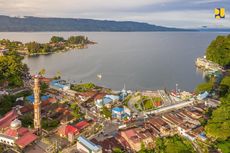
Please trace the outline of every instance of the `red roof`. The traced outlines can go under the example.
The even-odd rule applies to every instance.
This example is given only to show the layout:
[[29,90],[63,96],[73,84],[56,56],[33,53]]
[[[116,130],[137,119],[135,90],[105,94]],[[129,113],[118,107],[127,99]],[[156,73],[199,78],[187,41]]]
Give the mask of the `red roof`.
[[81,121],[79,122],[74,126],[79,130],[81,130],[90,125],[89,124],[87,121]]
[[52,103],[53,103],[57,101],[57,99],[53,97],[52,97],[47,100]]
[[78,129],[73,126],[69,125],[67,125],[65,129],[65,134],[67,137],[68,133],[71,133],[76,134],[78,131]]
[[21,148],[25,148],[26,146],[30,144],[37,139],[37,136],[30,132],[25,133],[21,138],[20,136],[19,140],[18,138],[15,143]]
[[17,130],[14,130],[10,128],[5,131],[4,134],[11,137],[22,136],[26,133],[29,132],[27,128],[22,127]]
[[0,119],[0,128],[5,128],[9,127],[12,121],[18,117],[18,115],[16,111],[15,110],[11,110],[13,111],[8,112],[4,117]]
[[93,91],[88,91],[90,92],[86,92],[78,93],[78,95],[85,97],[90,97],[94,96],[97,92]]
[[136,136],[136,133],[134,129],[130,129],[126,131],[124,131],[124,132],[128,138],[132,138],[130,137]]
[[103,99],[103,97],[107,94],[103,93],[100,93],[96,94],[93,98],[95,99],[93,100],[98,100]]

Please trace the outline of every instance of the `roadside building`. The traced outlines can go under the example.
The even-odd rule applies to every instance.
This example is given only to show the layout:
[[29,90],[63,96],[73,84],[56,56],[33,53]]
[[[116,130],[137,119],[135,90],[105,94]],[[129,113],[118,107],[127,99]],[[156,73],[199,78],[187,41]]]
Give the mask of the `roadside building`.
[[134,128],[126,130],[120,132],[121,137],[123,137],[127,142],[133,151],[137,152],[141,150],[141,145],[144,144],[146,148],[153,148],[154,144],[154,142],[153,138],[151,134],[148,130],[141,128]]
[[79,136],[77,139],[77,150],[82,153],[102,153],[102,147],[98,145],[95,144],[89,140],[82,136]]
[[165,122],[162,118],[158,117],[154,117],[150,119],[146,122],[152,125],[152,128],[156,129],[158,131],[157,133],[161,136],[167,136],[171,134],[171,129],[168,123]]
[[75,136],[79,134],[79,132],[77,128],[71,125],[63,125],[59,127],[58,130],[58,134],[60,137],[64,137],[69,138],[67,139],[71,142],[73,142],[75,138]]
[[119,100],[119,96],[113,95],[105,95],[105,96],[97,98],[95,102],[96,107],[100,109],[101,108],[104,106],[108,108],[111,108],[111,106],[114,102]]
[[87,121],[83,120],[84,121],[81,121],[76,124],[75,125],[76,128],[80,131],[84,129],[90,125]]

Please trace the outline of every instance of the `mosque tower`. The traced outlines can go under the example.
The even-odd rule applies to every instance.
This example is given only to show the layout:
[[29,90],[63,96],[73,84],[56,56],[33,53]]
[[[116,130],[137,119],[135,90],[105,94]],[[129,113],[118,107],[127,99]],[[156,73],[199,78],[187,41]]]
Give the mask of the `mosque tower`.
[[37,132],[38,135],[40,135],[42,131],[41,126],[41,109],[40,94],[39,79],[39,77],[37,76],[35,76],[34,81],[34,90],[33,88],[34,94],[34,127]]

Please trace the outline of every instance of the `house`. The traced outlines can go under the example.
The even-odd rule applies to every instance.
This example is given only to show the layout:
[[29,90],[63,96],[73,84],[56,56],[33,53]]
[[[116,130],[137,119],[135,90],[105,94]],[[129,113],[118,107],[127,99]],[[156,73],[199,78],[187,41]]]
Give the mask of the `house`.
[[128,129],[120,132],[121,137],[123,137],[127,142],[133,151],[137,152],[141,150],[141,145],[144,144],[146,148],[152,148],[153,146],[154,141],[152,136],[150,132],[148,130],[141,128],[131,128],[133,129]]
[[90,124],[86,121],[82,120],[84,121],[81,121],[76,124],[75,125],[76,128],[80,131],[89,126]]
[[76,96],[77,94],[78,98],[80,98],[81,101],[85,101],[89,99],[90,98],[91,98],[98,93],[95,91],[89,91],[87,92],[77,93]]
[[105,95],[105,96],[101,98],[101,97],[97,99],[96,98],[95,104],[97,107],[98,108],[102,108],[103,106],[107,106],[105,107],[110,108],[113,103],[118,100],[119,100],[119,96],[113,95]]
[[197,97],[198,100],[202,100],[208,97],[209,95],[210,94],[206,91],[204,92],[199,94]]
[[216,108],[220,103],[221,102],[213,99],[207,99],[209,100],[205,101],[205,106],[208,107]]
[[80,133],[79,132],[77,128],[71,125],[63,125],[58,128],[58,133],[60,137],[64,137],[68,138],[69,141],[72,142],[74,141],[76,135]]
[[77,139],[77,150],[82,153],[102,153],[102,147],[98,145],[95,144],[89,140],[82,136],[79,136]]
[[116,107],[112,109],[112,118],[114,118],[120,120],[126,119],[130,118],[131,114],[131,111],[126,107]]
[[[53,98],[49,95],[43,95],[45,96],[41,96],[41,101],[46,101],[50,99],[51,98]],[[28,101],[33,104],[34,102],[34,95],[29,95],[31,96],[27,96],[26,99]],[[55,101],[53,99],[50,101]]]
[[50,83],[50,88],[57,89],[55,90],[65,91],[70,89],[70,84],[68,83],[64,80],[52,80]]
[[0,56],[4,56],[9,50],[7,49],[1,49],[0,47]]
[[3,95],[8,95],[9,93],[8,92],[4,90],[2,92],[0,89],[0,96]]
[[169,124],[168,124],[161,118],[159,117],[155,117],[150,119],[146,122],[152,125],[153,127],[154,128],[158,131],[160,135],[165,136],[169,135],[171,130]]

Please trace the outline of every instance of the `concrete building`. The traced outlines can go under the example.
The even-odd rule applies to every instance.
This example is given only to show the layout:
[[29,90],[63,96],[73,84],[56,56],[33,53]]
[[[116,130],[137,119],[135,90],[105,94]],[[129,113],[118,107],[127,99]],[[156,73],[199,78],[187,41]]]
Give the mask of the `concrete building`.
[[144,144],[146,148],[153,148],[154,144],[154,142],[153,138],[151,134],[148,130],[141,128],[133,128],[131,129],[125,130],[120,132],[121,137],[124,138],[131,148],[133,150],[136,152],[140,151],[141,149],[142,142]]
[[102,147],[98,145],[95,144],[89,140],[82,136],[79,136],[77,139],[77,150],[82,153],[102,153]]

